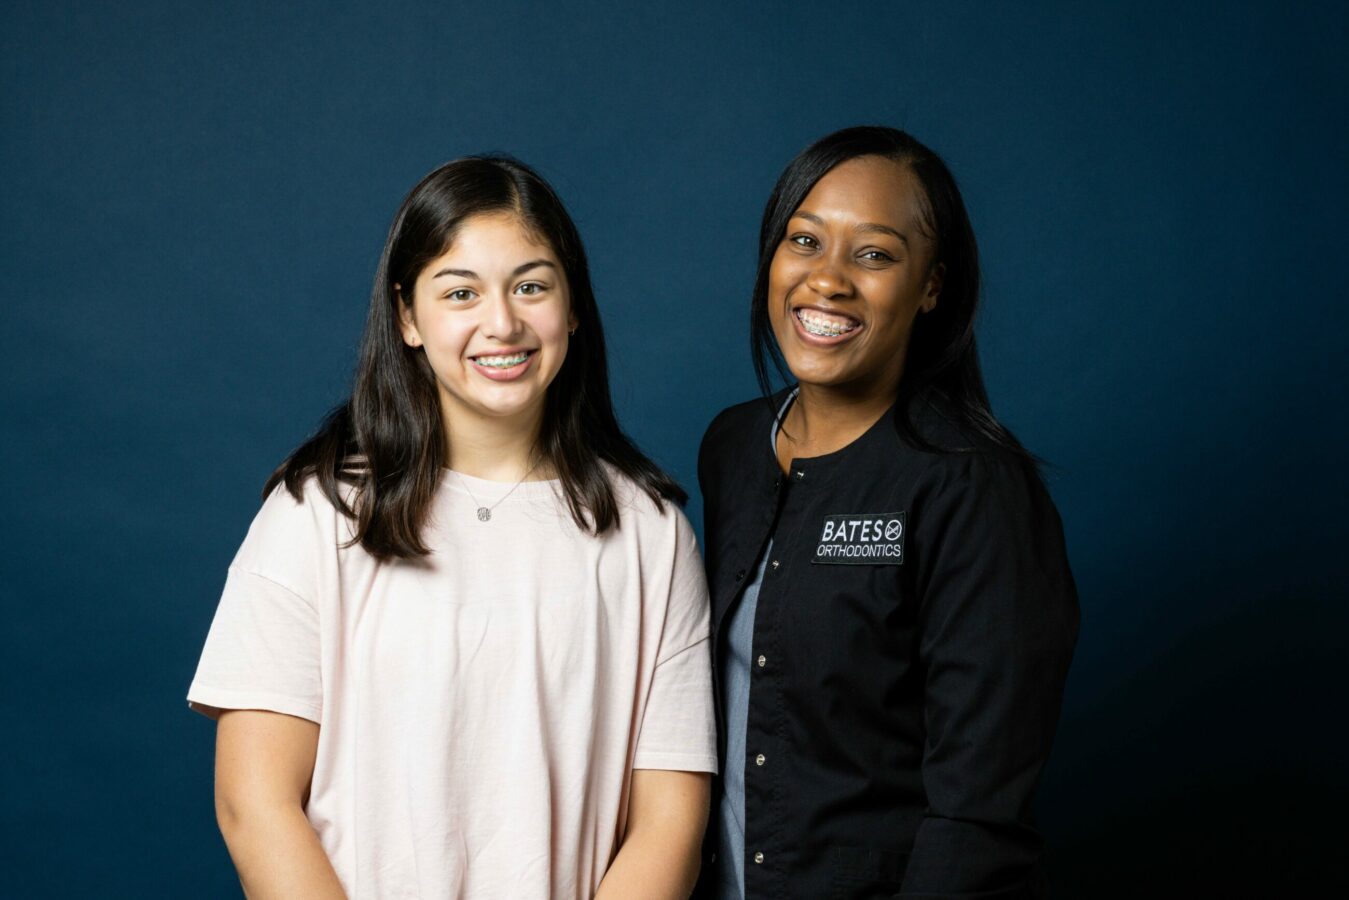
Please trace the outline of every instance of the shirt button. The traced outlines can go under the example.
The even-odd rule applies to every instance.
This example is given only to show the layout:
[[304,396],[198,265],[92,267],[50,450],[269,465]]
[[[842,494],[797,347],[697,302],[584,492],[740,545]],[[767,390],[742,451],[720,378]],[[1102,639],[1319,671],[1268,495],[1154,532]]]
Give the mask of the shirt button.
[[799,482],[804,479],[805,475],[804,471],[800,470],[794,470],[793,475],[794,479]]
[[760,668],[765,667],[767,661],[765,655],[759,655],[757,659],[757,663]]
[[771,565],[772,569],[777,570],[780,566],[780,560],[772,560]]
[[761,766],[765,765],[766,760],[766,756],[761,753],[756,756],[755,761],[756,765]]
[[753,857],[755,864],[762,864],[764,860],[764,854],[761,852],[756,852]]

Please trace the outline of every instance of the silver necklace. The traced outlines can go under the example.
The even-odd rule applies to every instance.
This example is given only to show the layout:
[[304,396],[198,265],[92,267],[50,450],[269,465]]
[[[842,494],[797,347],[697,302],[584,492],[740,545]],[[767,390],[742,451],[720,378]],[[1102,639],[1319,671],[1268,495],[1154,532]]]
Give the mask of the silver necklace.
[[454,471],[477,507],[476,513],[478,521],[485,522],[490,521],[493,510],[508,498],[538,466],[542,460],[538,459],[503,496],[489,506],[484,506],[476,498],[464,477],[458,471]]

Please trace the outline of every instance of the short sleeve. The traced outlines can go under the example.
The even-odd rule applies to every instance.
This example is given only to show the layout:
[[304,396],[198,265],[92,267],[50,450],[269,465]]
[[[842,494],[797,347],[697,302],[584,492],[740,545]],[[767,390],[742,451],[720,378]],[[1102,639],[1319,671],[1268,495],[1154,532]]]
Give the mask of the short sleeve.
[[675,516],[677,531],[673,563],[668,576],[647,588],[669,593],[649,692],[640,727],[633,768],[716,773],[716,731],[711,679],[709,599],[704,572],[692,530],[682,513],[672,509],[667,514]]
[[298,502],[281,488],[264,502],[228,572],[227,579],[188,696],[190,707],[213,718],[225,709],[253,709],[274,711],[320,722],[322,712],[321,641],[317,600],[322,525],[310,501]]

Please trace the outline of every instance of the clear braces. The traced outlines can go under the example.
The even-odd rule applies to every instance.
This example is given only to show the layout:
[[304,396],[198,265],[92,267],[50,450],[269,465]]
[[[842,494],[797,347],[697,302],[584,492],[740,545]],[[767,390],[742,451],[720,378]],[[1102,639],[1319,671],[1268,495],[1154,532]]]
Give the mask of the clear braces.
[[495,357],[480,356],[475,359],[481,365],[498,368],[507,368],[519,364],[528,358],[528,353],[523,353],[515,355],[503,357],[499,356]]
[[808,319],[806,311],[798,311],[797,316],[808,333],[818,336],[838,336],[856,329],[857,324],[850,324],[846,326],[838,326],[830,324],[825,324]]

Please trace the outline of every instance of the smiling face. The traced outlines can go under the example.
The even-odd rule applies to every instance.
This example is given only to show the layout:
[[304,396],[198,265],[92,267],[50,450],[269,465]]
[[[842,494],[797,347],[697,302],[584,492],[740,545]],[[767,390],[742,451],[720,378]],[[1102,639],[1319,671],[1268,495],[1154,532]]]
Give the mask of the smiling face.
[[568,287],[563,268],[552,248],[535,236],[518,216],[508,212],[474,215],[460,225],[448,250],[425,266],[416,277],[409,302],[407,289],[399,285],[401,333],[407,346],[423,348],[436,379],[441,409],[448,429],[459,417],[540,419],[546,391],[565,360],[572,321]]
[[921,229],[922,189],[916,178],[901,164],[880,156],[861,156],[838,165],[817,182],[791,217],[770,265],[767,298],[770,324],[788,367],[800,384],[869,396],[892,395],[898,390],[910,334],[916,316],[934,308],[940,295],[942,267],[931,265],[934,248]]

